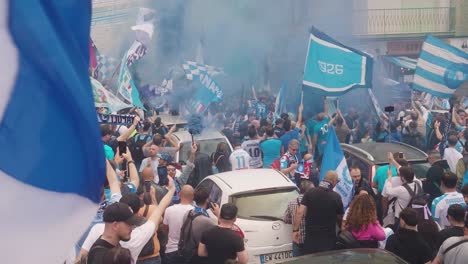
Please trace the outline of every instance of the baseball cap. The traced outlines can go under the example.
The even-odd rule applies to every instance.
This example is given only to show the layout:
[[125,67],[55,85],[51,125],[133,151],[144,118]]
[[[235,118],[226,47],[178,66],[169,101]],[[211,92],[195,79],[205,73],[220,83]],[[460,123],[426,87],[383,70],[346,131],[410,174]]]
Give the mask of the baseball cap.
[[130,207],[130,206],[126,204],[121,202],[117,202],[110,205],[106,208],[104,212],[103,219],[105,223],[120,222],[125,222],[130,225],[140,226],[146,222],[146,219],[142,217],[135,215],[133,211]]
[[170,163],[172,162],[172,156],[170,154],[166,153],[163,153],[156,155],[161,159],[166,161]]
[[226,220],[230,220],[234,219],[237,215],[238,209],[234,204],[230,203],[225,203],[227,204],[222,205],[220,215],[221,218]]
[[140,199],[136,193],[130,193],[123,195],[119,202],[129,205],[132,210],[132,211],[137,212],[143,205],[143,201],[141,200]]

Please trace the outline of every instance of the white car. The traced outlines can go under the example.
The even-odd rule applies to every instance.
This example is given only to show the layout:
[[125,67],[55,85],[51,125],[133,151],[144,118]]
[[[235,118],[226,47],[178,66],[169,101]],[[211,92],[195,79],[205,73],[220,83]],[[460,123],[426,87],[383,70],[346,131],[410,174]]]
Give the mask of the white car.
[[[242,170],[226,172],[213,175],[207,177],[200,182],[197,188],[207,188],[210,193],[210,201],[215,202],[220,205],[230,202],[234,204],[238,207],[238,214],[236,224],[241,230],[245,236],[244,240],[246,249],[249,255],[249,263],[274,263],[281,260],[292,258],[292,226],[283,222],[283,216],[289,202],[298,197],[299,193],[295,184],[286,176],[280,172],[272,169],[251,169],[247,170]],[[210,217],[216,218],[209,209]]]
[[[198,143],[200,143],[200,152],[209,155],[216,151],[217,145],[221,142],[226,143],[231,153],[233,149],[229,141],[222,133],[214,131],[206,131],[199,135],[195,135],[194,140]],[[190,148],[192,140],[191,134],[187,131],[178,131],[172,134],[172,136],[177,145],[183,144],[179,151],[176,154],[175,161],[185,163],[190,155]]]

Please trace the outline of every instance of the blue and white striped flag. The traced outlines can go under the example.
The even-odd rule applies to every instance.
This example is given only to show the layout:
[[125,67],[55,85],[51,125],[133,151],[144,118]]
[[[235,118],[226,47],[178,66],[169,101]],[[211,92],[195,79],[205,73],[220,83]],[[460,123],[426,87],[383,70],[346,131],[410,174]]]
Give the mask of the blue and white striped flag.
[[203,77],[203,75],[207,75],[214,76],[219,74],[223,74],[224,72],[223,68],[215,67],[207,65],[201,64],[199,64],[193,61],[186,61],[186,63],[183,63],[182,66],[184,70],[187,79],[190,80],[199,79]]
[[462,83],[468,79],[468,53],[461,50],[444,42],[439,39],[429,35],[423,45],[414,76],[413,84],[412,88],[416,90],[429,93],[438,97],[446,98],[450,98],[455,91]]
[[338,174],[339,180],[338,184],[335,186],[334,191],[341,195],[344,208],[348,207],[352,200],[354,195],[354,185],[350,176],[346,160],[339,142],[332,125],[328,128],[327,143],[325,147],[321,169],[320,180],[324,180],[323,179],[327,171],[331,170],[336,172]]
[[74,244],[88,227],[96,212],[101,197],[100,192],[105,176],[105,158],[93,100],[92,90],[88,74],[89,60],[89,44],[91,13],[91,0],[48,1],[30,0],[0,0],[0,34],[2,62],[0,66],[0,197],[2,236],[0,243],[2,263],[63,263]]

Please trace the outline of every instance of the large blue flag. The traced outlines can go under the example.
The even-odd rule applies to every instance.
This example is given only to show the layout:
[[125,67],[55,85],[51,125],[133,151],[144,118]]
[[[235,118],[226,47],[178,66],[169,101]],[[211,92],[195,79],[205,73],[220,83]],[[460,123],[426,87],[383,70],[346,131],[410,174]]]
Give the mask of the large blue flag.
[[118,83],[118,91],[121,96],[131,104],[140,108],[145,109],[140,99],[139,93],[137,89],[127,65],[125,61],[127,57],[128,51],[124,57],[122,61],[121,66]]
[[196,78],[196,84],[198,87],[197,91],[193,99],[189,103],[188,110],[192,113],[203,113],[208,107],[212,102],[218,102],[222,100],[224,94],[222,90],[218,84],[212,79],[210,75],[204,74],[205,75],[200,75],[200,79]]
[[73,245],[87,228],[97,210],[105,174],[105,159],[94,105],[90,80],[88,75],[91,8],[91,0],[44,1],[34,0],[0,0],[0,36],[2,61],[0,68],[0,197],[2,236],[0,244],[2,263],[63,263]]
[[468,80],[468,53],[446,43],[439,39],[429,35],[423,45],[417,64],[413,81],[413,89],[420,91],[429,93],[436,96],[446,98],[450,98],[455,91],[464,81]]
[[303,88],[308,89],[317,94],[328,96],[339,96],[344,94],[354,88],[371,88],[372,84],[372,68],[373,60],[369,55],[346,46],[338,42],[316,28],[312,28],[310,35],[303,79]]
[[327,137],[327,143],[325,147],[322,163],[321,169],[320,180],[324,180],[323,179],[327,171],[331,170],[336,171],[339,177],[339,181],[334,190],[341,196],[344,207],[348,207],[354,195],[354,187],[343,152],[338,139],[332,125],[329,129]]

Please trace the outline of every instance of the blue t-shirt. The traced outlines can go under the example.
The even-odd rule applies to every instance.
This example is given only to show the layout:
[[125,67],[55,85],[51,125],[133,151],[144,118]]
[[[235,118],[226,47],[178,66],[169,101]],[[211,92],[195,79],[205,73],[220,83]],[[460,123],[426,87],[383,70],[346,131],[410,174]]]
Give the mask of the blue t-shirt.
[[254,101],[253,103],[253,107],[255,110],[256,114],[256,118],[259,119],[263,119],[267,117],[268,112],[267,105],[263,102],[258,101]]
[[299,129],[295,128],[295,129],[290,131],[290,132],[285,133],[284,135],[280,137],[281,143],[283,147],[283,151],[285,152],[288,151],[288,146],[289,142],[293,139],[299,140],[299,133],[300,133]]
[[323,154],[326,142],[327,137],[329,130],[328,123],[330,120],[331,119],[327,117],[319,123],[317,123],[314,127],[314,136],[317,135],[317,146],[319,153],[319,154]]
[[311,138],[312,139],[313,139],[314,133],[315,124],[316,126],[318,123],[316,120],[312,119],[311,119],[306,122],[306,126],[309,134]]
[[260,148],[263,154],[263,164],[264,168],[270,168],[270,166],[273,162],[275,159],[279,158],[281,154],[280,152],[281,146],[281,141],[278,139],[274,138],[270,138],[260,143]]
[[[382,193],[387,176],[388,166],[390,165],[385,165],[380,167],[376,170],[375,175],[372,181],[378,185],[378,193]],[[392,177],[394,177],[397,175],[397,171],[395,167],[393,165],[392,168]]]

